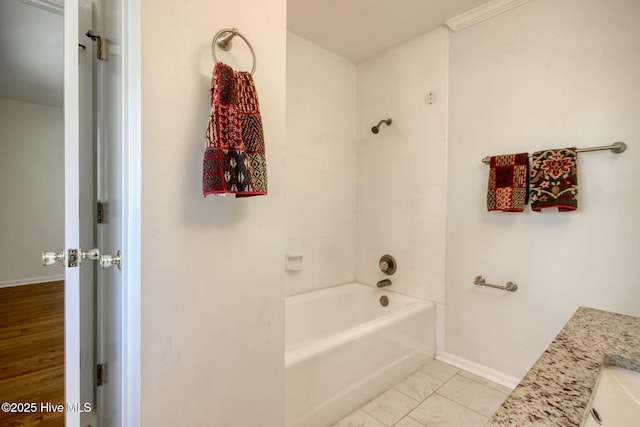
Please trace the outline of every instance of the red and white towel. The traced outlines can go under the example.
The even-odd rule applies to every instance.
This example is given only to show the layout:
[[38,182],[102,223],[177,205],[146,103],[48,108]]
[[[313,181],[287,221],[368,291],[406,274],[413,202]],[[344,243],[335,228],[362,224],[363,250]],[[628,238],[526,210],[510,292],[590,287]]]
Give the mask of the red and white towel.
[[211,113],[206,135],[206,143],[203,164],[203,193],[205,197],[211,194],[221,195],[226,194],[234,194],[238,197],[246,197],[267,194],[267,179],[264,136],[256,88],[251,74],[247,72],[237,72],[227,65],[218,62],[214,68],[211,91]]
[[578,206],[578,183],[577,160],[577,151],[575,147],[559,149],[551,149],[534,152],[532,160],[530,179],[530,187],[531,209],[538,212],[550,208],[557,208],[559,212],[565,212],[577,210]]
[[528,196],[528,169],[529,165],[527,152],[518,154],[511,154],[491,157],[490,162],[490,169],[487,196],[487,211],[522,212],[527,202]]

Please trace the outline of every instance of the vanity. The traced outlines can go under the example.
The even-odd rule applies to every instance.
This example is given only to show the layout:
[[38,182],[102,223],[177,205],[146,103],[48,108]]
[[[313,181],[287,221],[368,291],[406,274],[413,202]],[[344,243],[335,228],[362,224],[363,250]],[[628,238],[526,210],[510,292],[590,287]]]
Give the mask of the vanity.
[[[595,421],[590,413],[593,392],[597,388],[601,370],[607,364],[630,370],[633,376],[640,371],[640,318],[584,307],[580,307],[559,333],[522,380],[490,420],[486,426],[588,426]],[[606,415],[602,413],[602,419],[606,422]]]

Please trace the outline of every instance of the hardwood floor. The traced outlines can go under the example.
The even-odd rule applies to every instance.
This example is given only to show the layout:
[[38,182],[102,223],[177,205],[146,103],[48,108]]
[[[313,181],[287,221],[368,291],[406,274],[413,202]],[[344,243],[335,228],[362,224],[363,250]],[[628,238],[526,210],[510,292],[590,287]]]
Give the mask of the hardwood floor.
[[64,427],[64,414],[47,408],[46,404],[59,405],[64,404],[64,281],[37,284],[4,288],[0,288],[0,403],[36,404],[26,408],[28,412],[13,413],[0,410],[0,426],[5,427],[23,426]]

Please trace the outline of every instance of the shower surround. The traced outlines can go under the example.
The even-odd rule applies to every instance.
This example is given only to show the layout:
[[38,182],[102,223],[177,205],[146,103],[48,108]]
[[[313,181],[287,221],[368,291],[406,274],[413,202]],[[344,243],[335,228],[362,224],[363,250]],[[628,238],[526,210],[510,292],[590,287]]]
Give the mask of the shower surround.
[[[344,415],[400,380],[433,356],[442,340],[441,336],[444,301],[445,235],[446,205],[447,31],[440,28],[375,57],[356,65],[293,34],[288,33],[287,60],[286,246],[289,253],[304,254],[301,271],[288,271],[286,281],[286,425],[325,425],[339,414]],[[342,313],[361,310],[359,300],[340,296],[333,299],[342,309],[329,306],[315,316],[312,308],[298,309],[297,301],[322,297],[355,280],[365,290],[392,295],[390,307],[400,297],[413,301],[405,310],[419,314],[384,314],[358,325],[346,324],[323,336],[313,338],[315,325],[326,326],[346,317]],[[420,349],[390,345],[407,339],[404,322],[418,327],[415,333],[423,338]],[[393,254],[399,266],[393,276],[386,276],[378,269],[378,259],[385,253]],[[386,117],[393,117],[393,125],[372,134],[371,125]],[[380,279],[391,278],[393,283],[383,291],[375,287]],[[297,346],[295,336],[309,342]],[[393,316],[404,320],[400,323],[390,320]],[[293,312],[305,312],[305,316],[297,317]],[[343,367],[351,364],[356,367],[345,371]]]
[[[442,317],[444,308],[446,195],[448,31],[439,28],[362,63],[354,64],[292,33],[288,34],[287,76],[286,245],[288,251],[304,253],[303,270],[287,274],[285,293],[291,295],[354,281],[374,285],[382,278],[376,262],[383,253],[392,253],[399,263],[392,290],[436,303],[438,317]],[[393,117],[393,125],[373,134],[370,126],[387,117]]]

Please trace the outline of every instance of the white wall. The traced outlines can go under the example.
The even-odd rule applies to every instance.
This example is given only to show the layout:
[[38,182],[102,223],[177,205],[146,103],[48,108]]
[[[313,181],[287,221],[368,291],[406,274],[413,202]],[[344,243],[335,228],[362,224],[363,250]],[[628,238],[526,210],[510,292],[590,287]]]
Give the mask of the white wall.
[[[373,285],[378,281],[387,277],[378,269],[378,259],[386,252],[397,259],[398,269],[392,278],[391,290],[438,302],[439,314],[444,303],[444,287],[446,200],[447,110],[448,32],[443,28],[428,33],[358,65],[358,191],[357,220],[358,224],[356,276],[358,281]],[[388,118],[393,120],[391,126],[381,125],[379,134],[373,134],[370,129],[381,120]],[[426,105],[425,96],[430,92],[436,93],[437,99],[433,105]]]
[[41,255],[42,250],[58,251],[62,249],[64,238],[64,167],[63,112],[62,108],[0,98],[0,198],[2,205],[0,212],[1,235],[0,242],[0,285],[32,283],[63,275],[62,266],[58,264],[47,267],[42,266]]
[[287,38],[287,131],[286,154],[286,252],[304,254],[302,270],[286,273],[286,294],[289,295],[353,281],[355,277],[356,215],[356,68],[354,64],[290,32]]
[[[141,7],[142,110],[142,160],[141,353],[141,426],[281,426],[283,419],[284,208],[283,157],[285,134],[286,2],[282,0],[242,0],[234,2],[195,0],[188,2],[143,0]],[[270,195],[239,199],[202,196],[201,178],[205,131],[209,116],[209,87],[212,67],[211,40],[218,29],[236,26],[254,46],[258,62],[255,76],[265,130]],[[230,55],[218,50],[219,58],[237,68],[251,68],[249,51],[240,39],[236,39]]]
[[[447,284],[446,352],[514,376],[522,377],[578,306],[587,306],[640,316],[640,270],[636,267],[640,256],[640,224],[638,217],[640,186],[640,120],[640,27],[636,24],[640,13],[640,3],[635,0],[602,1],[598,0],[536,0],[451,36],[446,280]],[[628,142],[629,148],[623,155],[606,152],[579,154],[579,211],[571,213],[546,212],[538,213],[487,213],[485,199],[489,167],[481,163],[483,156],[569,146],[586,147],[604,145],[620,140]],[[515,294],[472,285],[475,275],[484,275],[489,283],[503,284],[511,279],[520,286]]]

